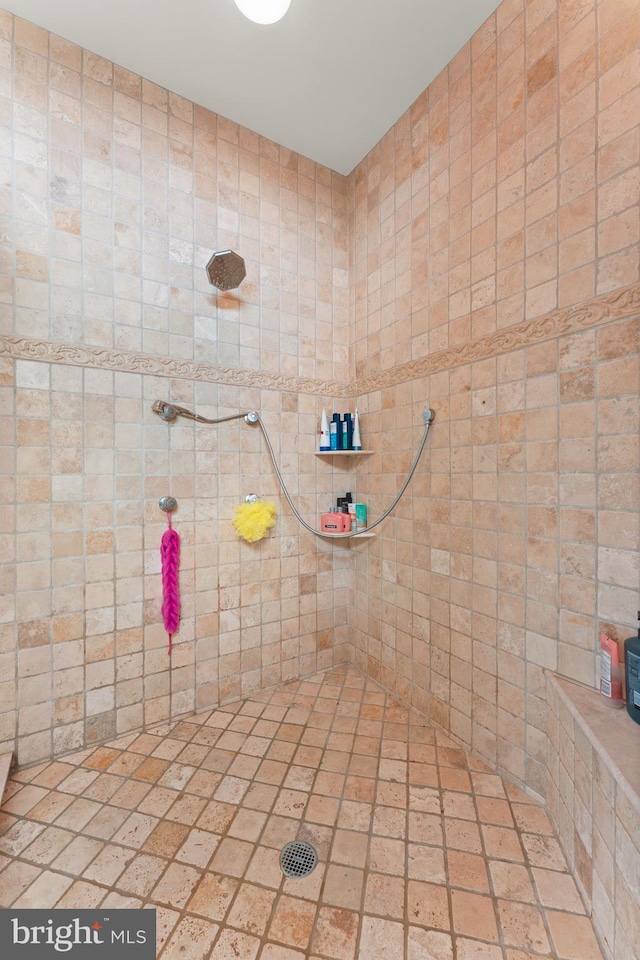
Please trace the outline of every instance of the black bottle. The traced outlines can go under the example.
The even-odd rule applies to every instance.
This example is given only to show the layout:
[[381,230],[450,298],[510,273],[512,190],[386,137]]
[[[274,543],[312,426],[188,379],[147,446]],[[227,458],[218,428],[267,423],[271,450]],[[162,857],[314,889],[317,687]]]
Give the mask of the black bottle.
[[[627,710],[629,714],[636,723],[640,723],[640,626],[637,636],[626,639],[624,643],[625,669],[625,681]],[[640,620],[640,610],[637,618]]]

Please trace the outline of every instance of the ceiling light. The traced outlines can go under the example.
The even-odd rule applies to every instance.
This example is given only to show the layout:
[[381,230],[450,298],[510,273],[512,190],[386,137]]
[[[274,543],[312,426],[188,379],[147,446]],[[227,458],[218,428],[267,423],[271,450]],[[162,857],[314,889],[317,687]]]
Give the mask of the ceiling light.
[[290,6],[291,0],[234,0],[236,5],[247,18],[259,24],[271,24],[280,20],[287,12]]

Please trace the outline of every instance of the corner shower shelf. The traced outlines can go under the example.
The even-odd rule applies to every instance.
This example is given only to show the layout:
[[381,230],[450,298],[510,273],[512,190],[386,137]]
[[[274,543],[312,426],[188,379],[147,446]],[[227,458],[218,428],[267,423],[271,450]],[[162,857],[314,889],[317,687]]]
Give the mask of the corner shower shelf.
[[353,456],[370,455],[375,452],[372,450],[335,450],[333,451],[315,451],[315,455],[319,457],[338,457]]
[[[314,451],[316,457],[343,457],[369,455],[373,454],[374,450],[335,450],[331,451]],[[370,539],[376,536],[374,533],[363,532],[352,537],[347,540],[347,544],[354,539]]]

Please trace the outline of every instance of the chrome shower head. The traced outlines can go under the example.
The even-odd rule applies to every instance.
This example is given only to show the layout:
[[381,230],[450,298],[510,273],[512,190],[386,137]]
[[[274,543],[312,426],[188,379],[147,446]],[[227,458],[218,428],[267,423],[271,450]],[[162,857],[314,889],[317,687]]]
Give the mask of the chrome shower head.
[[206,266],[209,282],[218,289],[224,291],[238,287],[246,275],[246,268],[244,259],[231,250],[227,250],[214,253]]
[[176,419],[181,408],[164,401],[156,400],[152,406],[152,411],[158,414],[161,419],[167,422],[170,422]]

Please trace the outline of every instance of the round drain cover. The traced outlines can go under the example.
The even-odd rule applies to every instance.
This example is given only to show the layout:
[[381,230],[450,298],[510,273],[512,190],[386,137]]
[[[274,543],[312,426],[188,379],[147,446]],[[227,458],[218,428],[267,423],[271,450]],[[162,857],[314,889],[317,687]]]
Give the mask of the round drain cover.
[[281,852],[280,859],[280,865],[283,873],[290,878],[300,878],[308,876],[316,866],[318,859],[316,851],[312,845],[306,842],[300,841],[296,841],[286,844]]

